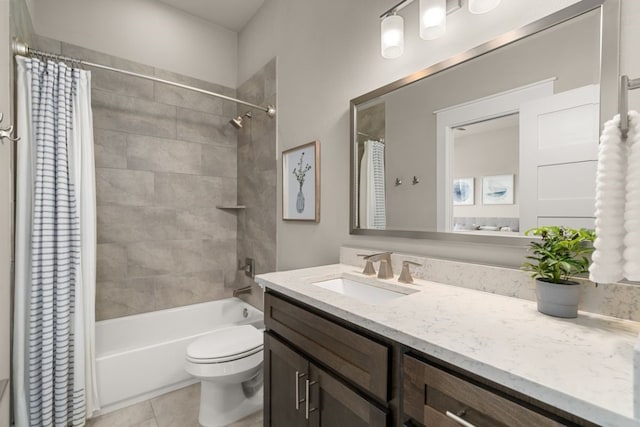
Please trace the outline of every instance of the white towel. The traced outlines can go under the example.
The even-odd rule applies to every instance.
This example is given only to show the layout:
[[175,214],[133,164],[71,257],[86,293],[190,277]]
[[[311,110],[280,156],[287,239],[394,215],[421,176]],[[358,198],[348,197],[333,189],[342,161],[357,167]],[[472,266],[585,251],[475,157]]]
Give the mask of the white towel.
[[624,278],[624,225],[625,203],[625,180],[627,165],[627,147],[622,138],[619,126],[620,122],[619,114],[611,120],[606,122],[600,139],[596,180],[595,224],[597,237],[594,243],[595,250],[592,257],[593,261],[589,269],[591,281],[602,283],[614,283]]
[[624,219],[624,226],[626,234],[624,238],[624,276],[628,279],[634,281],[640,281],[640,118],[637,112],[633,111],[629,113],[629,132],[627,138],[628,153],[626,181],[626,195]]

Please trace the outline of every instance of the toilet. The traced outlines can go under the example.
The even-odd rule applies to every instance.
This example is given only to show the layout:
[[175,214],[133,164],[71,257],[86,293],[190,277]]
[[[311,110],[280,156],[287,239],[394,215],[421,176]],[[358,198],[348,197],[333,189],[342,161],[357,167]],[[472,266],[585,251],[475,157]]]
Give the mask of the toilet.
[[185,368],[188,373],[201,380],[201,395],[199,415],[199,423],[206,427],[226,426],[261,409],[263,405],[263,332],[252,325],[241,325],[219,329],[198,338],[187,347]]

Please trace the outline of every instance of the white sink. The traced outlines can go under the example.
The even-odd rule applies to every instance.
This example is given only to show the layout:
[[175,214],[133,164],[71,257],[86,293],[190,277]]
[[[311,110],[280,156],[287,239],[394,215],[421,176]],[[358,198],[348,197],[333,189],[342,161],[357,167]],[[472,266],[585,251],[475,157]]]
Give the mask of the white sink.
[[[313,283],[313,285],[335,292],[339,293],[351,298],[370,304],[377,304],[381,303],[405,296],[416,291],[411,289],[401,287],[388,284],[384,284],[388,287],[383,288],[372,284],[363,283],[346,278],[337,278]],[[393,286],[393,290],[388,288]]]

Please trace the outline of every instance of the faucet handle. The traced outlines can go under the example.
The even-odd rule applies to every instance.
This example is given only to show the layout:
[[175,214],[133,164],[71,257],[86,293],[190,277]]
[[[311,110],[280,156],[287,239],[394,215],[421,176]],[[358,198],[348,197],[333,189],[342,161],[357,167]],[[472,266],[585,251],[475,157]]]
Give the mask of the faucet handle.
[[422,264],[406,260],[402,262],[402,270],[400,275],[398,279],[399,282],[406,283],[413,283],[413,279],[410,272],[410,265],[418,266],[422,266]]
[[361,254],[359,254],[356,256],[363,257],[366,262],[365,267],[362,274],[370,276],[372,276],[376,275],[376,272],[372,262],[368,257],[371,255]]

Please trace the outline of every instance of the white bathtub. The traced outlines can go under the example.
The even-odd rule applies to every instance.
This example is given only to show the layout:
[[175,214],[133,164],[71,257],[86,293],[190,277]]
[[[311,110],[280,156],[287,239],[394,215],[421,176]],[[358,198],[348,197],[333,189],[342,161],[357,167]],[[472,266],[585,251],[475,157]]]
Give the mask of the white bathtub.
[[[236,297],[220,300],[96,322],[96,367],[99,398],[101,407],[100,415],[196,382],[184,369],[185,354],[188,344],[197,338],[213,330],[227,326],[243,324],[252,324],[262,328],[264,314]],[[245,308],[248,316],[244,318]]]

